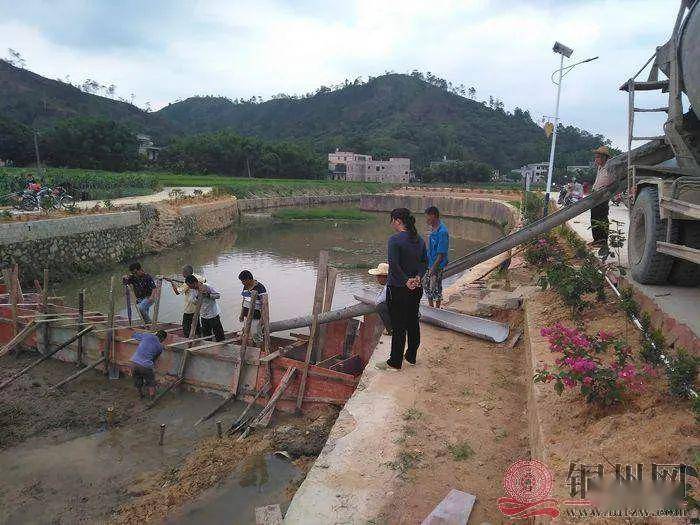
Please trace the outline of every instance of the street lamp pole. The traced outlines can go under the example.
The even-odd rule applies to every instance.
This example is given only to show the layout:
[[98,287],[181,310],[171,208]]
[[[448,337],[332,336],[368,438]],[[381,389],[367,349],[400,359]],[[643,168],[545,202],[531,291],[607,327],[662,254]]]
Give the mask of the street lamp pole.
[[563,65],[564,55],[560,54],[560,64],[557,87],[557,91],[555,109],[554,125],[550,150],[546,191],[544,202],[543,216],[547,216],[550,197],[552,180],[554,165],[554,157],[557,137],[559,108],[560,104],[560,99],[563,71]]

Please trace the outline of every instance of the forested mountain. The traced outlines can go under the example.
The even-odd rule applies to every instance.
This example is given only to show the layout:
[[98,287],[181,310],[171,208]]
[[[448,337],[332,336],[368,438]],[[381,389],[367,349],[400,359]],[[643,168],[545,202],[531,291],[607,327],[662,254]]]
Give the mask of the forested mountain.
[[[317,154],[322,163],[326,153],[337,148],[372,154],[376,157],[408,156],[418,172],[432,161],[446,157],[452,160],[483,163],[503,171],[519,167],[524,164],[545,161],[548,155],[549,140],[527,111],[516,108],[512,113],[504,111],[502,102],[491,97],[488,103],[474,100],[474,89],[453,88],[450,83],[430,74],[387,74],[365,81],[348,82],[333,89],[324,87],[304,96],[279,95],[263,102],[258,96],[246,101],[234,101],[221,97],[194,97],[172,104],[154,113],[144,111],[129,103],[84,92],[71,84],[46,78],[0,60],[0,128],[7,132],[4,141],[0,139],[0,158],[13,158],[20,162],[32,154],[31,127],[40,131],[55,128],[64,119],[76,117],[100,118],[127,125],[134,131],[153,135],[160,146],[173,142],[173,149],[183,149],[182,137],[203,133],[226,131],[266,141],[285,142],[279,151],[291,151],[296,145]],[[590,150],[607,141],[602,137],[572,127],[560,128],[557,162],[560,166],[587,163],[590,159]],[[216,164],[217,159],[206,159],[209,165]]]
[[122,123],[131,124],[136,131],[153,134],[159,138],[165,139],[177,133],[177,129],[171,123],[156,115],[148,113],[131,104],[105,97],[87,93],[68,83],[43,77],[28,70],[16,67],[0,59],[0,116],[27,126],[42,128],[48,127],[59,120],[74,117],[99,117]]
[[[513,113],[505,112],[499,103],[489,105],[466,97],[445,88],[441,79],[431,82],[425,80],[422,75],[387,74],[370,80],[365,83],[355,82],[333,91],[321,87],[313,96],[293,97],[282,96],[265,102],[245,101],[235,103],[223,97],[194,97],[170,105],[156,112],[187,131],[204,132],[229,128],[241,134],[276,140],[307,141],[321,154],[339,148],[381,156],[409,156],[418,168],[447,155],[448,159],[481,161],[501,170],[517,168],[524,164],[546,160],[550,143],[542,129],[533,122],[529,113],[516,108]],[[562,163],[584,163],[590,160],[590,150],[604,141],[603,137],[569,127],[558,144]]]

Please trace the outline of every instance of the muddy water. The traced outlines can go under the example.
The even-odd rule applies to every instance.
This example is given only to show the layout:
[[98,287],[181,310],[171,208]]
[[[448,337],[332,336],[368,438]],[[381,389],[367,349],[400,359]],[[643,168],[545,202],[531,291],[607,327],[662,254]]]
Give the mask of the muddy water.
[[[241,270],[248,269],[269,289],[271,307],[271,320],[277,320],[302,315],[311,311],[318,253],[323,249],[330,250],[331,264],[341,270],[335,289],[334,308],[353,303],[352,292],[373,282],[366,269],[386,260],[386,239],[393,233],[388,224],[387,214],[373,214],[368,221],[280,221],[273,219],[269,213],[247,213],[237,226],[217,235],[141,259],[144,269],[154,275],[178,276],[183,264],[192,264],[222,295],[220,302],[224,327],[229,330],[238,329],[241,284],[236,277]],[[54,288],[55,294],[64,296],[67,304],[76,305],[78,290],[85,287],[87,308],[106,311],[110,275],[122,275],[126,269],[122,266],[106,272],[88,275],[82,279],[58,284]],[[455,258],[498,237],[501,233],[497,226],[486,223],[448,217],[445,221],[451,233],[450,257]],[[182,301],[165,282],[160,307],[160,321],[180,321]],[[117,285],[117,306],[125,313],[122,287]],[[427,229],[424,218],[418,215],[419,232],[424,236]]]

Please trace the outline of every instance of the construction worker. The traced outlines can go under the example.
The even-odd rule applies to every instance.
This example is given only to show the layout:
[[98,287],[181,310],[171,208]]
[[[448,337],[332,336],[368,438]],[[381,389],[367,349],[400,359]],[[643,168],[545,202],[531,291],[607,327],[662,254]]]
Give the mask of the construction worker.
[[440,308],[442,301],[442,288],[443,272],[448,262],[449,240],[449,233],[447,228],[444,223],[440,220],[440,213],[437,207],[431,206],[425,210],[426,221],[430,229],[428,248],[428,271],[424,277],[423,282],[423,286],[430,307]]
[[[184,299],[184,306],[182,320],[183,336],[189,338],[192,326],[192,323],[196,308],[196,302],[189,287],[185,282],[179,283],[173,280],[170,280],[173,291],[176,295],[183,295]],[[182,275],[184,280],[191,275],[195,276],[198,282],[206,284],[206,277],[195,273],[191,265],[185,265],[182,269]],[[198,318],[196,321],[195,335],[201,336],[201,324]]]
[[388,335],[391,335],[391,322],[387,302],[387,285],[389,266],[387,262],[381,262],[376,268],[368,269],[368,274],[373,275],[376,279],[377,283],[382,287],[375,300],[375,303],[377,307],[377,312],[384,324]]
[[213,334],[215,341],[222,341],[226,338],[220,317],[220,309],[216,300],[220,298],[220,293],[210,286],[201,282],[193,275],[188,275],[185,279],[185,283],[189,287],[195,302],[201,297],[200,315],[201,325],[201,333],[205,338]]
[[143,390],[146,386],[150,398],[153,398],[155,394],[156,384],[154,368],[157,360],[164,348],[162,343],[167,339],[167,332],[160,330],[155,333],[134,333],[132,337],[140,341],[136,350],[130,360],[133,364],[133,374],[135,386],[138,390],[141,399],[145,397]]
[[157,288],[152,276],[144,271],[140,263],[135,262],[129,265],[130,275],[125,275],[122,280],[124,285],[132,285],[136,299],[136,303],[145,323],[149,324],[151,321],[149,313],[150,308],[155,302],[157,292]]
[[[591,245],[599,248],[598,256],[607,258],[610,252],[608,247],[609,213],[609,202],[606,201],[590,209],[591,219],[591,227],[593,239]],[[597,173],[595,181],[593,185],[593,191],[601,189],[610,185],[614,182],[613,176],[609,174],[606,168],[606,164],[611,156],[610,149],[606,146],[602,146],[592,151],[595,155],[594,162],[597,167]]]
[[[238,276],[244,288],[241,293],[242,299],[242,305],[239,317],[239,322],[243,322],[247,316],[250,308],[253,307],[253,314],[250,332],[255,343],[260,343],[262,340],[260,321],[262,316],[262,297],[267,294],[265,286],[254,279],[253,274],[248,270],[242,270]],[[252,305],[252,291],[256,291],[258,295],[254,305]]]

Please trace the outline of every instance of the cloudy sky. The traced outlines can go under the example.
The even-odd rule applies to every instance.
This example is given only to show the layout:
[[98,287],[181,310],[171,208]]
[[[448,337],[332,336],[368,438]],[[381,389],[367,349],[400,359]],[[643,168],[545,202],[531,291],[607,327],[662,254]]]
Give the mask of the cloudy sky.
[[[670,35],[678,4],[676,0],[324,0],[184,1],[149,0],[35,1],[0,0],[0,57],[8,47],[21,51],[27,62],[27,68],[50,78],[70,78],[75,84],[89,78],[117,86],[117,93],[141,106],[148,101],[155,110],[172,101],[195,95],[224,95],[232,98],[308,92],[318,87],[387,71],[408,72],[415,68],[477,89],[477,99],[502,98],[506,108],[524,107],[537,119],[553,114],[555,89],[549,77],[558,66],[558,57],[550,51],[555,39],[575,49],[572,61],[599,55],[599,60],[577,67],[565,78],[561,106],[562,121],[608,136],[619,146],[626,143],[626,96],[617,89]],[[661,132],[657,116],[647,114],[640,130],[654,134]]]

